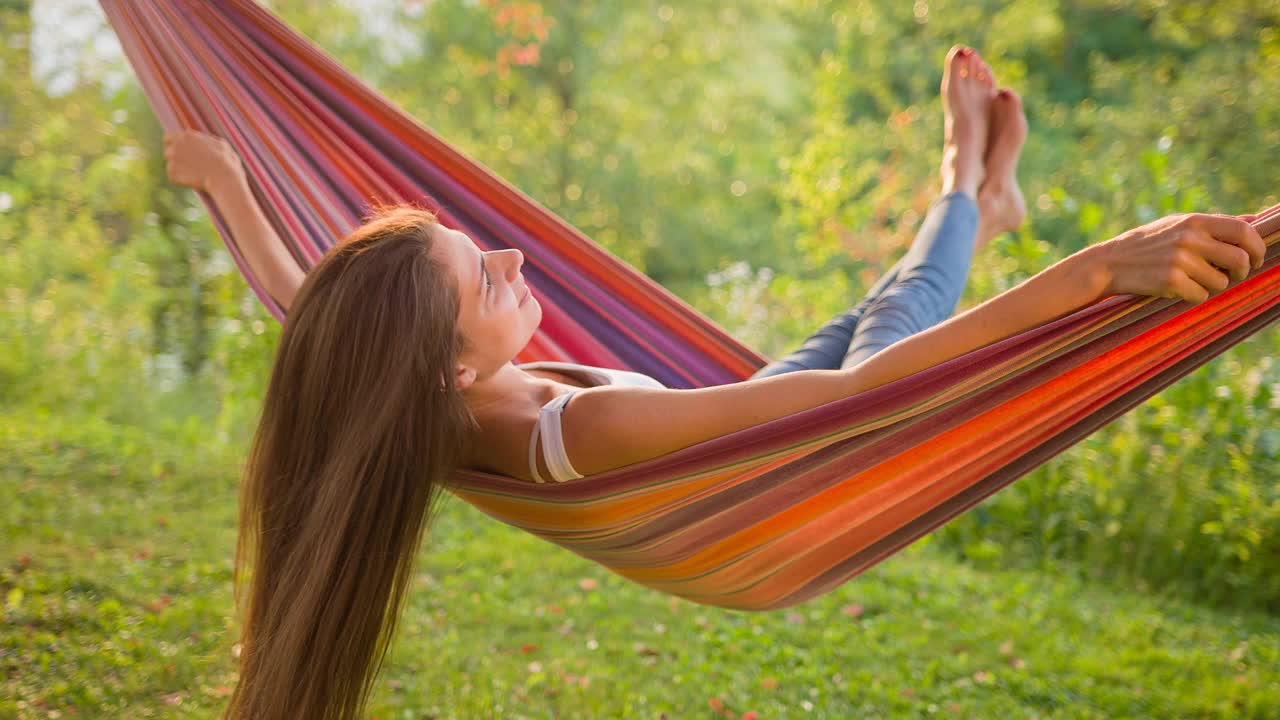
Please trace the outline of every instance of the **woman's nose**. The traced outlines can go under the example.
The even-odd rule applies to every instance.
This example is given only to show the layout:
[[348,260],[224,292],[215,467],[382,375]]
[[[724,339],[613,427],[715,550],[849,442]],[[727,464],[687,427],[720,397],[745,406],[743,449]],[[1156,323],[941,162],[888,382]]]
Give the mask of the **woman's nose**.
[[504,257],[502,258],[506,265],[508,276],[514,278],[524,263],[524,258],[523,253],[518,249],[513,248],[499,251]]

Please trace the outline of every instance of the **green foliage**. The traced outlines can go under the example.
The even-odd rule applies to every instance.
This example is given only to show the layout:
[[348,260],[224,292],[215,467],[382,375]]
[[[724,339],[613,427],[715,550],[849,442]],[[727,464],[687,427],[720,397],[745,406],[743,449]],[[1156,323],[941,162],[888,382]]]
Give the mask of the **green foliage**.
[[381,88],[419,120],[619,256],[676,290],[693,291],[707,272],[745,257],[755,263],[784,254],[789,244],[779,242],[772,223],[777,211],[770,190],[779,156],[785,152],[786,132],[803,100],[803,85],[785,63],[794,40],[765,6],[747,9],[704,4],[642,8],[626,2],[542,2],[543,12],[556,20],[533,64],[511,66],[506,74],[495,70],[495,57],[509,38],[496,30],[486,7],[456,0],[433,3],[428,11],[402,21],[419,39],[415,50]]

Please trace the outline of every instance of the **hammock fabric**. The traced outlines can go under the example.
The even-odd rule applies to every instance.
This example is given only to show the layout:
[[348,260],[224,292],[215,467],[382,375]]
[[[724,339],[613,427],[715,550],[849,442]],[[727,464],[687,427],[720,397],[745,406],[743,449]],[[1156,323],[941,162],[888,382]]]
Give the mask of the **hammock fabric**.
[[[1268,241],[1267,263],[1247,279],[1199,305],[1154,298],[1114,296],[1046,324],[880,388],[623,468],[561,484],[535,484],[481,472],[459,472],[453,493],[485,513],[588,558],[631,580],[702,604],[749,610],[782,609],[830,591],[972,506],[1269,323],[1280,313],[1280,212],[1277,205],[1254,223]],[[443,224],[464,231],[484,249],[518,247],[525,253],[525,275],[545,308],[542,327],[517,361],[558,360],[640,371],[680,389],[745,380],[766,361],[678,298],[597,246],[565,222],[441,139],[348,73],[322,51],[250,0],[101,0],[150,101],[166,130],[195,129],[223,136],[240,152],[265,212],[304,270],[358,224],[367,200],[414,201],[439,212]],[[245,278],[279,320],[284,314],[250,271],[216,207],[204,201]]]

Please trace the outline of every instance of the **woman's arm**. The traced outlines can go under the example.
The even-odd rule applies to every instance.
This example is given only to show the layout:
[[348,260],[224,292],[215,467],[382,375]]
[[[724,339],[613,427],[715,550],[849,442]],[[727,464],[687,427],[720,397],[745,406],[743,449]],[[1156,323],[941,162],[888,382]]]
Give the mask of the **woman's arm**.
[[166,135],[164,143],[169,176],[175,183],[208,193],[236,238],[254,277],[260,281],[271,296],[287,310],[303,281],[304,273],[289,253],[263,213],[251,190],[240,158],[225,141],[214,136],[193,131],[183,131]]
[[233,235],[241,240],[240,247],[255,275],[264,285],[268,293],[287,311],[304,278],[304,272],[286,249],[279,237],[262,212],[242,170],[215,177],[209,188],[209,193],[228,224]]
[[1261,239],[1248,223],[1227,216],[1195,215],[1162,219],[1072,255],[1008,291],[927,330],[893,344],[857,366],[848,369],[803,371],[694,390],[600,387],[579,392],[562,413],[566,449],[576,470],[587,476],[638,462],[878,387],[1057,318],[1107,296],[1117,294],[1176,296],[1197,303],[1226,288],[1230,280],[1219,268],[1226,268],[1237,281],[1245,278],[1251,266],[1260,267],[1266,249]]
[[637,462],[869,390],[1051,320],[1102,297],[1105,286],[1104,269],[1095,253],[1080,253],[1058,263],[1012,289],[924,331],[898,341],[858,365],[844,370],[806,370],[695,390],[669,390],[602,387],[579,392],[562,413],[564,444],[573,466],[585,476]]

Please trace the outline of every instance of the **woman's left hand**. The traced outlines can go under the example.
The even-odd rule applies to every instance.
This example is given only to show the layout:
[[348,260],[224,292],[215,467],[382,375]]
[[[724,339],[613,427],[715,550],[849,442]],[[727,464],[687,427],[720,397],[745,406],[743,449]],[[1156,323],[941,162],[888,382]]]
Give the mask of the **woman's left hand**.
[[171,181],[179,185],[206,192],[210,191],[212,185],[227,177],[233,177],[244,172],[240,158],[230,144],[220,137],[197,131],[184,130],[164,135],[164,152],[167,164],[167,172]]

